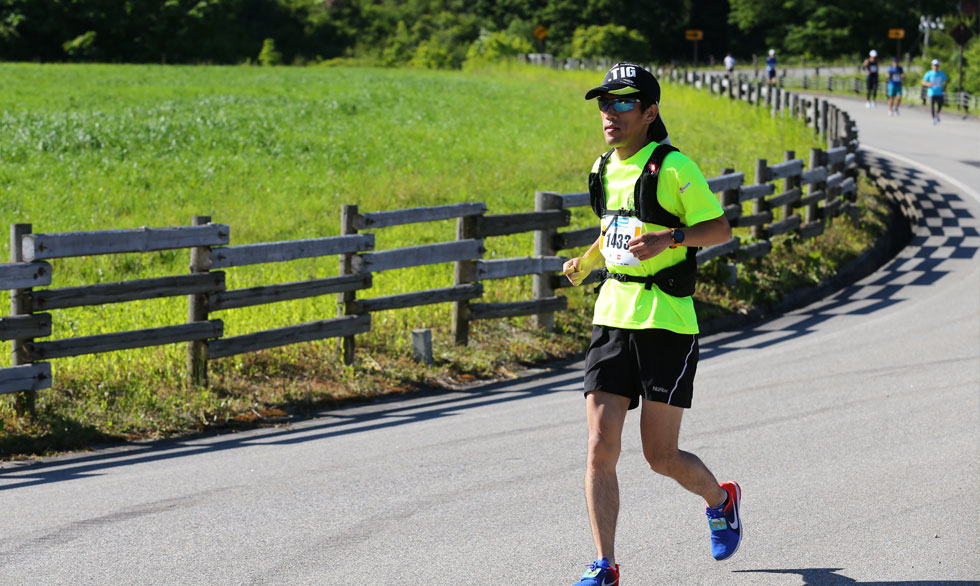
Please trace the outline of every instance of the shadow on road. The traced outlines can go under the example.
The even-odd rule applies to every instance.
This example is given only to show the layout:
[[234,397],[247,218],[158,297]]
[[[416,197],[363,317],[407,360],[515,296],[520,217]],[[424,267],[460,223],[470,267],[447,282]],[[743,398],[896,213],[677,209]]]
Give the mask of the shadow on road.
[[980,230],[972,207],[957,194],[946,190],[935,180],[915,169],[895,166],[888,159],[865,156],[866,161],[891,179],[901,184],[901,189],[910,197],[917,223],[912,240],[900,254],[875,273],[873,278],[845,287],[825,300],[793,314],[791,319],[781,316],[715,338],[701,346],[701,360],[745,348],[761,349],[813,332],[817,325],[841,316],[868,315],[893,306],[904,300],[903,293],[910,287],[932,286],[950,273],[950,260],[975,258],[980,247]]
[[980,586],[980,581],[944,580],[904,581],[858,581],[837,573],[843,570],[839,568],[808,568],[804,569],[774,569],[752,570],[738,570],[734,572],[747,573],[795,574],[803,577],[803,586],[942,586]]
[[493,404],[500,404],[558,392],[567,392],[573,385],[580,392],[582,371],[565,366],[515,381],[510,380],[478,386],[472,389],[447,395],[444,391],[419,394],[408,401],[404,396],[382,400],[368,405],[324,412],[311,419],[275,429],[262,429],[194,439],[170,440],[127,444],[93,453],[24,463],[7,463],[0,471],[0,492],[21,488],[94,476],[109,469],[254,446],[289,445],[454,416],[466,410]]

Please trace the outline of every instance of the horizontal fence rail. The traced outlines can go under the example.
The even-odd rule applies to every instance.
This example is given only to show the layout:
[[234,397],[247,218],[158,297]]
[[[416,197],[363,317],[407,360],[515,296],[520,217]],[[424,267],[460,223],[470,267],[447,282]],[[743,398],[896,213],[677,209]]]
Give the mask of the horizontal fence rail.
[[[472,321],[527,316],[540,328],[553,328],[555,313],[567,309],[567,297],[555,292],[571,285],[561,272],[569,251],[591,245],[600,236],[597,223],[584,228],[570,228],[575,207],[590,216],[589,194],[537,191],[533,211],[489,215],[486,203],[476,202],[363,213],[354,205],[341,206],[339,236],[237,245],[231,245],[229,226],[212,223],[209,216],[195,216],[190,226],[45,234],[34,234],[30,224],[11,225],[11,263],[0,264],[0,286],[11,291],[11,315],[0,319],[0,339],[13,341],[13,365],[0,369],[0,393],[24,392],[26,397],[52,385],[52,359],[186,342],[188,379],[195,385],[207,385],[208,361],[313,340],[337,339],[344,363],[353,364],[356,335],[371,331],[373,313],[451,302],[453,342],[466,345]],[[771,110],[773,116],[794,116],[827,139],[828,150],[812,149],[807,161],[788,151],[778,163],[759,159],[751,172],[728,169],[706,180],[733,227],[746,229],[727,242],[697,251],[697,263],[724,262],[734,272],[739,263],[771,253],[773,237],[795,234],[800,240],[822,234],[835,216],[855,208],[857,128],[846,113],[818,98],[797,95],[779,88],[713,74],[659,69],[658,76]],[[189,320],[184,324],[49,341],[60,309],[187,295]],[[190,274],[56,288],[51,259],[123,253],[142,253],[181,248],[189,250]],[[211,318],[213,313],[336,294],[338,316],[232,336],[224,336],[224,321]],[[226,271],[246,266],[324,257],[339,258],[339,275],[226,290]],[[377,276],[384,272],[452,263],[453,286],[371,297]],[[377,249],[387,227],[456,220],[454,240],[396,249]],[[499,279],[532,277],[532,299],[504,302],[480,302],[489,286]],[[524,233],[534,234],[532,256],[483,259],[494,238]],[[596,271],[585,282],[597,281]]]
[[166,228],[141,228],[133,230],[113,230],[56,234],[28,234],[23,241],[23,258],[28,261],[57,258],[139,252],[143,252],[200,246],[210,246],[227,244],[229,240],[228,226],[218,225]]

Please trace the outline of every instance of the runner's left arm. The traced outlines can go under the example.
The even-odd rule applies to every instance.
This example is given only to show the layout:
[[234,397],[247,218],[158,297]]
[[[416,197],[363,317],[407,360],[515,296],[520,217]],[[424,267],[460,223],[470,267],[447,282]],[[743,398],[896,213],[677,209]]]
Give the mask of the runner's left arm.
[[[684,233],[683,246],[696,247],[704,247],[727,242],[731,237],[731,227],[726,217],[722,215],[712,219],[703,221],[691,226],[681,228]],[[642,261],[655,257],[671,246],[674,242],[671,234],[672,230],[667,229],[658,231],[644,233],[629,242],[629,251]]]

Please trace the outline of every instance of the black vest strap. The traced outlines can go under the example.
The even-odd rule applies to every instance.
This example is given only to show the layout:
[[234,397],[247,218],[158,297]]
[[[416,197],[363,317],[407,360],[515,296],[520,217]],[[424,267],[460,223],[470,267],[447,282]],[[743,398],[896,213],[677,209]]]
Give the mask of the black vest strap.
[[630,282],[643,283],[646,290],[650,290],[655,283],[661,291],[675,297],[684,297],[692,295],[695,291],[696,281],[696,248],[689,248],[686,257],[681,263],[662,269],[653,275],[643,276],[636,276],[610,272],[605,268],[599,270],[599,281],[593,292],[598,293],[606,280],[610,278],[622,282]]
[[[634,187],[633,212],[620,214],[637,216],[641,221],[672,227],[682,227],[679,218],[662,207],[657,197],[657,191],[659,172],[667,155],[679,149],[668,144],[660,144],[655,147]],[[601,218],[607,213],[606,207],[608,199],[602,180],[606,164],[615,149],[611,149],[600,157],[599,165],[596,172],[590,173],[589,180],[590,203],[597,216]]]
[[[634,210],[621,209],[611,213],[623,216],[637,216],[641,221],[674,228],[682,227],[680,219],[665,209],[660,203],[657,195],[659,172],[667,155],[678,150],[671,145],[659,144],[653,151],[634,188]],[[605,268],[600,271],[600,281],[595,290],[598,291],[608,277],[624,282],[636,282],[643,283],[648,291],[654,283],[664,292],[672,296],[681,297],[693,295],[695,289],[697,268],[696,258],[697,248],[688,247],[685,259],[678,264],[665,268],[650,276],[640,277],[608,272]],[[608,213],[606,208],[607,196],[602,180],[606,164],[615,149],[611,149],[600,157],[598,169],[589,175],[590,202],[595,213],[600,219]]]

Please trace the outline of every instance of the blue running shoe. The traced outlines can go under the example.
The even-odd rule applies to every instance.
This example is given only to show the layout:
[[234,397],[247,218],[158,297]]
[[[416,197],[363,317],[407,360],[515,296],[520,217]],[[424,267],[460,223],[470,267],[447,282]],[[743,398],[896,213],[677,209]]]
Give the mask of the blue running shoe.
[[580,580],[573,586],[618,586],[620,576],[619,565],[612,566],[605,557],[593,562],[588,571],[585,572]]
[[721,487],[725,489],[728,494],[728,501],[724,507],[716,509],[708,507],[706,511],[711,532],[710,537],[712,554],[715,559],[720,561],[730,558],[737,550],[741,541],[743,529],[743,524],[740,514],[740,503],[741,493],[740,486],[733,481],[719,483]]

